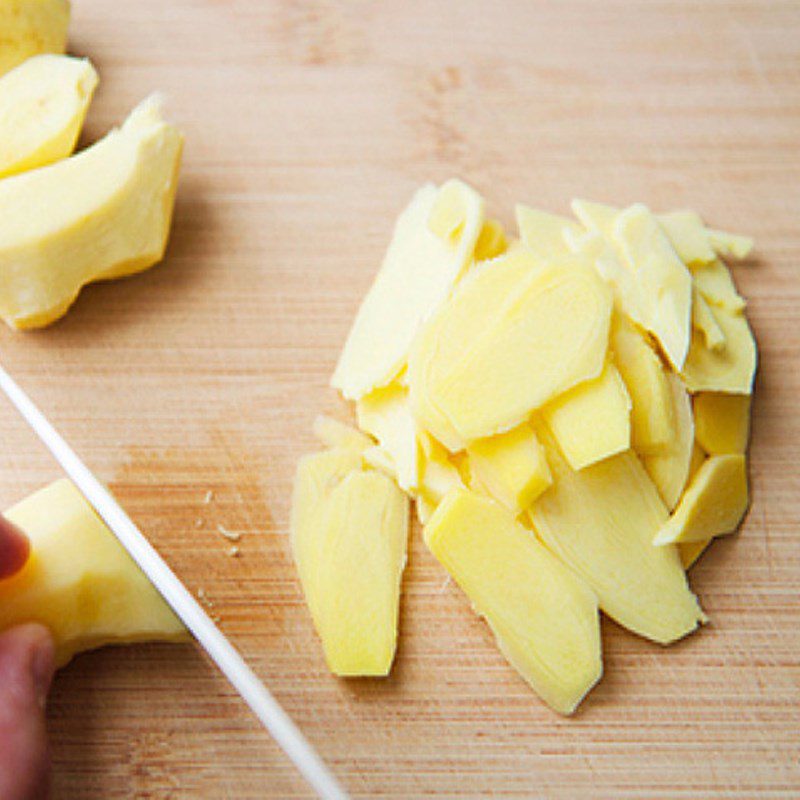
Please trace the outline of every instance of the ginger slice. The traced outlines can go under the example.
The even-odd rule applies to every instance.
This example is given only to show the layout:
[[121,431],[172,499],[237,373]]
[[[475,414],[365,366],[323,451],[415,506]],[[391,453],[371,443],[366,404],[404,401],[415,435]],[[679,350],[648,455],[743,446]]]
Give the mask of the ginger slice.
[[628,449],[631,444],[631,414],[632,402],[626,386],[614,364],[608,362],[599,377],[581,384],[560,396],[542,409],[541,415],[557,440],[562,451],[573,469],[580,469]]
[[652,545],[653,537],[668,518],[668,513],[653,484],[635,454],[629,450],[579,471],[571,469],[550,433],[542,425],[536,431],[545,448],[554,480],[553,486],[539,497],[530,510],[529,517],[537,534],[547,547],[587,582],[597,594],[602,609],[624,627],[656,642],[667,644],[692,632],[705,617],[689,587],[676,548],[657,548]]
[[462,489],[448,495],[425,527],[423,538],[431,551],[467,595],[476,611],[486,619],[504,656],[545,702],[561,714],[570,714],[602,675],[602,657],[596,597],[589,587],[536,540],[535,536],[516,521],[511,513],[493,501]]
[[[359,309],[342,352],[331,382],[348,399],[355,400],[395,379],[406,364],[411,345],[419,329],[447,297],[463,273],[471,263],[475,245],[483,224],[483,199],[462,182],[451,181],[439,189],[430,184],[419,190],[397,220],[392,239],[380,270]],[[457,205],[456,217],[462,221],[455,225],[454,235],[438,236],[428,225],[440,196]],[[439,210],[446,221],[449,212]],[[440,223],[446,228],[452,221]]]
[[678,543],[701,541],[735,531],[746,512],[749,500],[748,495],[745,455],[739,454],[711,456],[705,461],[691,481],[673,514],[661,527],[653,540],[653,544],[661,546]]
[[525,510],[552,482],[544,451],[530,425],[526,423],[509,432],[471,442],[467,449],[469,465],[482,486],[491,496],[515,514]]

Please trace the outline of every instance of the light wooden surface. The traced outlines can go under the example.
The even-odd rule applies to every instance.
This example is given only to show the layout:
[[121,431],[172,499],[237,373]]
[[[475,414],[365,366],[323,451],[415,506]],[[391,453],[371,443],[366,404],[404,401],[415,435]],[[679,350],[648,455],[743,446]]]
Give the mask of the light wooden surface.
[[[356,797],[692,798],[800,796],[800,418],[797,413],[800,390],[800,5],[796,2],[405,2],[254,0],[75,0],[72,50],[93,57],[103,80],[88,124],[87,141],[98,137],[151,89],[163,89],[188,141],[171,248],[166,263],[137,278],[87,289],[66,319],[47,331],[23,335],[0,330],[2,360],[121,499],[190,588],[204,590],[229,633]],[[563,212],[573,195],[622,203],[641,199],[656,209],[693,206],[715,225],[757,236],[757,261],[737,270],[761,350],[752,453],[753,507],[742,533],[716,544],[693,572],[692,583],[713,623],[689,640],[665,651],[604,622],[605,678],[573,720],[560,719],[542,705],[498,655],[487,630],[414,535],[404,587],[400,651],[390,680],[340,682],[327,675],[290,560],[286,534],[291,480],[296,457],[312,448],[311,421],[321,409],[344,411],[325,386],[351,319],[386,246],[394,217],[418,183],[456,174],[476,184],[507,223],[516,200]],[[201,656],[189,645],[109,650],[81,657],[58,677],[51,706],[56,798],[307,798],[307,788]],[[10,408],[0,402],[0,501],[7,505],[58,473]],[[241,558],[229,558],[217,524],[242,533]]]

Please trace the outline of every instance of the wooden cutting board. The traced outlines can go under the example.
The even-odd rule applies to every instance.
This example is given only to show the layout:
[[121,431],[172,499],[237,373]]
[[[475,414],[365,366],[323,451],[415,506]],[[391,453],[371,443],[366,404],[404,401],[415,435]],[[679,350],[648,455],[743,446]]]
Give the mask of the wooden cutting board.
[[[97,139],[153,88],[167,92],[170,114],[186,131],[187,147],[170,252],[164,264],[134,279],[87,288],[64,321],[36,334],[0,333],[1,359],[113,489],[190,588],[203,593],[229,634],[356,797],[687,798],[800,797],[800,415],[800,284],[800,5],[795,2],[382,2],[331,0],[139,0],[129,3],[75,0],[71,49],[94,60],[103,80],[88,122],[86,141]],[[761,349],[751,466],[753,506],[742,532],[716,544],[691,573],[711,625],[668,651],[604,622],[605,678],[573,719],[560,719],[541,704],[497,653],[487,629],[414,535],[404,586],[400,651],[390,680],[338,682],[327,674],[290,560],[287,532],[291,479],[297,456],[313,448],[310,423],[320,410],[348,413],[326,386],[340,346],[387,243],[394,218],[418,183],[460,175],[485,193],[493,214],[510,224],[515,200],[562,212],[574,195],[623,204],[642,199],[656,209],[695,207],[713,225],[757,236],[756,260],[735,270]],[[85,654],[59,675],[50,707],[57,798],[308,798],[296,773],[194,647],[157,645]],[[7,505],[57,476],[57,469],[12,411],[0,402],[0,501]],[[242,533],[240,558],[232,558],[217,525]]]

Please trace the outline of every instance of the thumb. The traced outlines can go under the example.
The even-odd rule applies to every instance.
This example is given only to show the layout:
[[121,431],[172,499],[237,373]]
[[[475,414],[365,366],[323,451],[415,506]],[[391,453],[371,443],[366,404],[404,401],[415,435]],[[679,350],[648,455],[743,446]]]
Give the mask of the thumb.
[[7,800],[41,800],[46,797],[49,781],[49,757],[46,737],[45,714],[46,699],[54,673],[54,645],[50,633],[38,623],[18,626],[0,635],[0,798]]

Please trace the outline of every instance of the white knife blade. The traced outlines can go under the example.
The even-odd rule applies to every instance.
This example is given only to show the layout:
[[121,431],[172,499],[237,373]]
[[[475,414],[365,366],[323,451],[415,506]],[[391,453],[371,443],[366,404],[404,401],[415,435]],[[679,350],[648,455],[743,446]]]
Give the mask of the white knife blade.
[[347,800],[347,795],[328,768],[276,700],[161,557],[107,489],[97,479],[4,368],[0,365],[0,387],[9,399],[126,550],[265,727],[322,800]]

